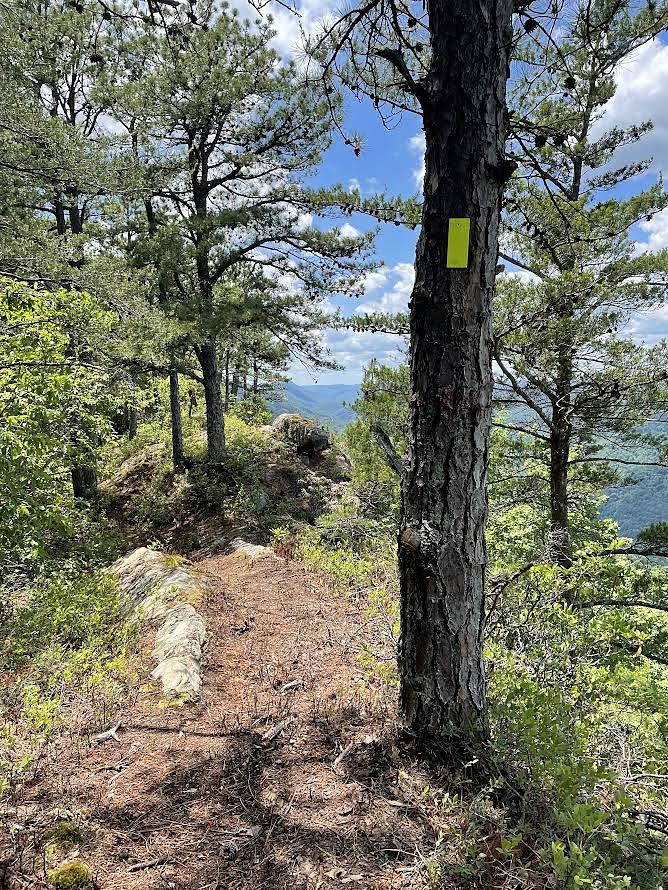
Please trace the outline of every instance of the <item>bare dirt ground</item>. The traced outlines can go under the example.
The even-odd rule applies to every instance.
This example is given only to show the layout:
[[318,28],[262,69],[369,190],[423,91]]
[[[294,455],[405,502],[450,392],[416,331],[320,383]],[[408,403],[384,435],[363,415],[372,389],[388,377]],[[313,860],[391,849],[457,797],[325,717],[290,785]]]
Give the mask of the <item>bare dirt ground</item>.
[[[217,556],[197,563],[208,590],[202,609],[209,631],[201,701],[179,708],[160,708],[156,688],[144,685],[114,718],[121,721],[119,740],[95,745],[91,735],[63,738],[49,766],[23,794],[14,814],[26,847],[20,861],[13,864],[4,886],[17,888],[45,886],[47,867],[38,838],[58,818],[70,818],[81,828],[82,840],[68,855],[88,862],[102,890],[165,888],[276,890],[287,888],[391,888],[427,885],[429,853],[439,844],[431,810],[420,805],[420,790],[435,779],[409,765],[393,744],[394,692],[365,679],[356,657],[368,632],[362,610],[328,589],[296,564],[272,557],[253,563],[238,556]],[[151,662],[146,657],[142,682],[146,681]],[[440,879],[439,888],[454,886]]]

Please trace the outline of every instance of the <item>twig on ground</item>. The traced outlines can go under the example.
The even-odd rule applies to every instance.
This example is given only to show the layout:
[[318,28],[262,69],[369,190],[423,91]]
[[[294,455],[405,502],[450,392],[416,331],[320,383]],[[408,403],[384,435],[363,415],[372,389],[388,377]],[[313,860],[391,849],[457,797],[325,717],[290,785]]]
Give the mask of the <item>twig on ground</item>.
[[121,722],[117,722],[108,730],[95,736],[95,741],[100,744],[112,739],[120,744],[120,740],[117,735],[117,732],[121,726]]
[[348,755],[355,745],[355,742],[353,741],[340,752],[333,762],[333,766],[336,767],[341,763],[344,758]]
[[149,860],[131,865],[128,870],[130,872],[136,872],[142,870],[149,869],[167,863],[169,860],[166,855],[162,855],[150,860]]
[[278,690],[279,694],[285,694],[285,693],[296,689],[304,685],[304,681],[300,679],[296,679],[282,685]]
[[272,741],[280,735],[284,729],[296,721],[296,717],[292,716],[280,722],[268,730],[262,737],[263,741],[268,742]]

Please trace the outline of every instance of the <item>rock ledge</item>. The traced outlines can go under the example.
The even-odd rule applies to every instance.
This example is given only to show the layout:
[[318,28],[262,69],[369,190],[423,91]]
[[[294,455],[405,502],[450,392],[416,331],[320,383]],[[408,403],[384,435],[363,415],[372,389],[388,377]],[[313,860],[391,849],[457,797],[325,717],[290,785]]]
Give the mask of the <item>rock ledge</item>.
[[157,551],[141,546],[116,562],[107,570],[117,581],[126,601],[129,615],[159,627],[152,655],[158,664],[150,676],[161,681],[164,697],[192,701],[199,697],[202,684],[202,648],[206,639],[205,621],[192,604],[201,594],[201,586],[185,564]]

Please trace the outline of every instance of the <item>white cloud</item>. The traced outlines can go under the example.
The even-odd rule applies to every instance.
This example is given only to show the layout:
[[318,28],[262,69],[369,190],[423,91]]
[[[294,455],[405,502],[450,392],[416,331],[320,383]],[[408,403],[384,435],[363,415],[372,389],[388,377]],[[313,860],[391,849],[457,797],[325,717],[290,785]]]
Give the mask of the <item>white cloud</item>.
[[356,238],[360,236],[360,231],[350,224],[346,222],[340,228],[340,233],[342,237],[347,238]]
[[668,337],[668,306],[660,306],[651,311],[637,314],[624,330],[624,334],[645,345],[654,345]]
[[387,282],[390,272],[389,268],[385,266],[380,266],[378,269],[367,273],[364,277],[364,292],[368,294],[377,290]]
[[425,171],[425,162],[424,157],[426,146],[424,133],[419,133],[410,138],[408,143],[410,151],[419,155],[420,160],[418,165],[412,172],[413,177],[416,187],[422,191]]
[[[409,263],[398,263],[393,268],[383,267],[378,272],[370,273],[367,279],[371,278],[370,287],[365,288],[367,293],[379,289],[388,282],[390,275],[395,279],[391,288],[383,293],[379,298],[360,304],[356,309],[356,314],[363,314],[371,312],[396,313],[406,311],[413,286],[415,277],[414,266]],[[373,279],[374,274],[378,277]]]
[[668,46],[655,39],[637,50],[620,64],[615,74],[616,93],[607,105],[602,120],[596,125],[595,136],[599,136],[612,126],[625,127],[651,120],[655,128],[643,138],[640,143],[622,148],[615,157],[618,164],[653,157],[653,170],[668,171]]
[[656,214],[650,219],[644,220],[639,224],[639,228],[648,233],[647,242],[637,243],[638,252],[655,251],[668,247],[668,208]]

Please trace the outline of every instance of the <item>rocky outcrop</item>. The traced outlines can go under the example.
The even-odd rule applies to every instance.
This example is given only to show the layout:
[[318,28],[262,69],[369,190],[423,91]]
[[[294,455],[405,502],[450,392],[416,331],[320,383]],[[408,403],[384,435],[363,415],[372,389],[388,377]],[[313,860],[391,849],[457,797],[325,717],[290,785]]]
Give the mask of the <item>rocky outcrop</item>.
[[274,552],[271,548],[261,545],[250,543],[241,538],[235,538],[227,545],[226,552],[236,554],[247,557],[252,560],[261,559],[274,556]]
[[201,594],[201,586],[186,564],[142,546],[111,565],[109,572],[117,581],[127,604],[128,615],[158,626],[153,655],[157,665],[152,674],[153,678],[161,681],[164,697],[194,700],[199,696],[202,683],[202,648],[206,639],[206,630],[204,621],[193,605]]
[[294,448],[297,454],[304,455],[311,458],[326,450],[330,445],[330,439],[326,431],[310,420],[294,413],[286,413],[278,416],[270,425],[270,429],[274,434],[278,435]]

